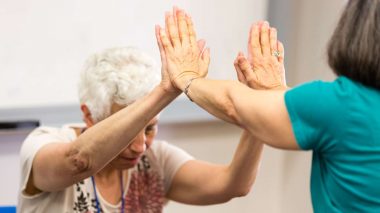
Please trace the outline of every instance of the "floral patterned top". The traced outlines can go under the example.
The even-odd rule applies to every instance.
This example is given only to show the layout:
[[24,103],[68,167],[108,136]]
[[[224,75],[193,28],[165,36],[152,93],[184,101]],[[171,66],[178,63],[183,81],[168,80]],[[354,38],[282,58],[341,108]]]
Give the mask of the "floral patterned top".
[[[152,145],[141,158],[138,164],[133,168],[128,170],[128,175],[122,178],[127,179],[124,194],[125,208],[124,213],[161,213],[166,202],[165,196],[170,186],[173,177],[178,169],[186,162],[193,158],[184,151],[163,141],[154,141]],[[62,128],[57,128],[41,127],[32,132],[26,139],[21,149],[21,162],[22,178],[18,209],[19,212],[59,212],[70,213],[74,212],[83,213],[90,213],[97,212],[94,189],[90,178],[81,181],[61,191],[55,192],[45,192],[32,196],[28,196],[24,192],[35,154],[43,146],[54,141],[64,141],[68,142],[73,141],[76,137],[75,131],[67,125]],[[121,202],[116,205],[111,204],[106,201],[97,190],[100,212],[105,213],[109,213],[120,212]]]

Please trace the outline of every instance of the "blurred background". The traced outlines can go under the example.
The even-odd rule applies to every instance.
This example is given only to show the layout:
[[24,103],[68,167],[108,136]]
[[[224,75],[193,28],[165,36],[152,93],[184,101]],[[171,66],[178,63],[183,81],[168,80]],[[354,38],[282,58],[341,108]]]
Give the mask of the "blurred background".
[[[239,0],[235,1],[223,0],[169,0],[165,1],[143,0],[136,1],[126,0],[80,0],[53,1],[45,0],[0,0],[0,122],[28,120],[38,120],[41,125],[59,126],[65,123],[81,122],[76,90],[77,82],[82,65],[89,55],[105,48],[120,46],[135,46],[147,52],[155,58],[159,67],[159,55],[154,34],[154,24],[164,25],[164,13],[176,5],[186,10],[192,15],[199,38],[204,38],[211,49],[212,60],[209,72],[209,78],[218,79],[236,79],[233,62],[239,50],[246,52],[246,47],[250,25],[257,20],[268,20],[272,26],[278,28],[279,38],[285,45],[285,59],[287,82],[292,87],[310,80],[333,80],[335,77],[326,64],[326,46],[346,0]],[[311,152],[281,151],[266,146],[257,180],[248,196],[234,199],[226,204],[197,207],[170,202],[164,212],[205,212],[209,213],[242,212],[290,213],[303,212],[312,212],[309,187]],[[217,120],[201,110],[185,97],[181,97],[161,113],[158,137],[185,149],[196,158],[217,163],[229,163],[239,140],[241,130],[234,126]],[[19,149],[24,138],[31,129],[0,129],[0,167],[2,171],[0,178],[0,206],[16,206],[19,183]]]

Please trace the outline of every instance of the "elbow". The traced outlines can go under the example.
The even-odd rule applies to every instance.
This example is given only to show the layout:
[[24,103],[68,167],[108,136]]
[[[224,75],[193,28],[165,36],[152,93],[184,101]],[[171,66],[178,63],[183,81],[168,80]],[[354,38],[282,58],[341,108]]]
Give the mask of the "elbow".
[[234,82],[233,84],[232,82],[232,87],[228,90],[227,91],[227,97],[224,103],[224,110],[226,114],[226,116],[228,116],[232,123],[244,128],[243,122],[242,121],[241,116],[238,111],[238,106],[241,101],[241,97],[238,95],[240,91],[236,90],[236,88],[239,88],[240,84],[239,82]]
[[239,124],[239,121],[237,112],[234,105],[229,103],[229,104],[226,105],[226,115],[231,119],[233,123],[238,124]]
[[[228,202],[233,199],[235,198],[247,196],[250,192],[251,190],[251,186],[246,186],[248,187],[233,187],[230,189],[224,190],[224,192],[218,193],[219,195],[219,200],[215,203],[224,203]],[[222,194],[225,196],[220,196],[220,194]]]
[[225,116],[227,116],[229,121],[234,124],[241,126],[240,123],[240,121],[238,113],[232,99],[230,98],[228,98],[223,104],[224,109],[223,110],[225,114]]
[[228,202],[233,199],[235,198],[247,196],[250,193],[251,187],[246,187],[248,188],[235,189],[226,193],[224,193],[225,196],[220,197],[218,202],[215,203],[224,203]]
[[235,197],[242,197],[246,196],[251,192],[252,186],[248,186],[246,187],[242,187],[239,189],[237,189],[235,193]]
[[253,179],[248,183],[240,185],[235,185],[235,187],[231,188],[230,191],[231,198],[230,199],[238,197],[243,197],[248,195],[251,191],[253,187],[255,180]]
[[[231,187],[221,189],[208,194],[208,195],[204,197],[202,205],[218,204],[225,203],[226,203],[235,198],[239,197],[243,197],[249,194],[251,190],[251,186],[243,187],[236,187],[231,186]],[[212,200],[208,200],[211,198],[212,198]],[[203,202],[206,201],[206,203]]]
[[84,153],[77,149],[78,148],[73,147],[67,152],[66,156],[68,160],[69,167],[69,172],[70,172],[72,176],[80,176],[92,170],[90,164],[90,159],[88,155]]
[[248,195],[251,191],[252,186],[251,185],[249,186],[241,187],[237,187],[233,189],[233,190],[230,194],[230,199],[238,197],[243,197]]

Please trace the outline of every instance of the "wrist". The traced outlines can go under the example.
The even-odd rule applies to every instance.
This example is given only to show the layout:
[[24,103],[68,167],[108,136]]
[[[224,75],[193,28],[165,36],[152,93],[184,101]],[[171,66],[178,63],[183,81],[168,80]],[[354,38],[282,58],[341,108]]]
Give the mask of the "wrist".
[[182,92],[181,90],[173,87],[169,88],[163,84],[161,82],[157,87],[158,89],[162,91],[163,94],[167,97],[175,99],[175,98],[179,96]]
[[174,81],[176,82],[174,82],[177,87],[178,88],[183,92],[185,91],[186,87],[189,87],[188,83],[195,79],[201,77],[198,75],[193,75],[195,74],[192,75],[188,74],[186,75],[178,76]]
[[199,76],[198,77],[194,77],[190,78],[186,84],[186,85],[183,91],[185,95],[189,98],[189,100],[193,102],[193,101],[190,96],[189,93],[189,89],[193,81],[202,77]]

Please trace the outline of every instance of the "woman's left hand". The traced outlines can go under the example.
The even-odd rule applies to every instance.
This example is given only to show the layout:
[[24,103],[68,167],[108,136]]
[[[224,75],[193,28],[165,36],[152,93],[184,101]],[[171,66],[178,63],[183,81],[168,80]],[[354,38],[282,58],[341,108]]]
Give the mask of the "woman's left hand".
[[235,67],[239,81],[254,89],[268,90],[271,89],[286,89],[287,87],[285,78],[284,57],[284,49],[282,43],[277,40],[277,30],[274,28],[270,28],[268,22],[259,22],[252,25],[250,32],[248,46],[248,60],[241,51],[233,63]]

